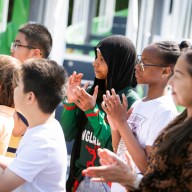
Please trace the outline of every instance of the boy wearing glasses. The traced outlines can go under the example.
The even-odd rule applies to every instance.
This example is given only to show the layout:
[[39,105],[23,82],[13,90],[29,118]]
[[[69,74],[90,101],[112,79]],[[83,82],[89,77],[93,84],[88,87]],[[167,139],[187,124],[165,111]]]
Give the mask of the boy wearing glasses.
[[46,27],[40,24],[34,23],[27,23],[19,28],[18,33],[15,38],[14,42],[12,43],[10,51],[11,51],[11,56],[12,56],[18,59],[22,62],[30,58],[47,58],[49,55],[51,51],[52,45],[52,38],[50,33]]
[[[46,27],[40,24],[36,23],[27,23],[20,27],[14,41],[11,45],[10,49],[11,55],[12,56],[18,59],[22,62],[23,62],[28,59],[33,58],[47,58],[49,55],[51,51],[52,45],[52,38],[50,33]],[[28,125],[28,123],[21,113],[17,112],[16,114],[15,112],[15,126],[13,130],[13,134],[10,141],[8,150],[7,151],[6,156],[10,157],[14,157],[17,147],[22,135],[24,134]]]

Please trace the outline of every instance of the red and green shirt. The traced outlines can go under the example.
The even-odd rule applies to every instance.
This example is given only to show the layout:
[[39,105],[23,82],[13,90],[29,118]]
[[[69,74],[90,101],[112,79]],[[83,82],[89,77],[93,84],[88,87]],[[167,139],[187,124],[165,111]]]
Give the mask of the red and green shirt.
[[[112,142],[110,125],[106,122],[106,113],[102,110],[100,102],[97,102],[93,110],[88,110],[84,112],[88,120],[87,121],[81,136],[80,153],[79,158],[75,160],[75,164],[77,172],[76,171],[75,178],[81,182],[82,174],[82,170],[90,166],[100,166],[99,159],[97,153],[97,148],[106,148],[112,151]],[[63,109],[60,122],[62,126],[64,133],[66,141],[71,141],[75,138],[77,131],[80,126],[82,122],[78,117],[81,111],[74,103],[68,103],[63,100]],[[139,98],[136,92],[135,93],[131,87],[127,87],[118,93],[121,96],[123,92],[126,96],[128,101],[129,109],[133,103]]]

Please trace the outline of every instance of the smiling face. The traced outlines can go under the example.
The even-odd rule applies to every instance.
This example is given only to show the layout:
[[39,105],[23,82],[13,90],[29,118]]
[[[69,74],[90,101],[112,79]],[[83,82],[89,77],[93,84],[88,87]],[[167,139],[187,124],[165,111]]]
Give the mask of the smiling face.
[[107,79],[108,70],[108,66],[104,59],[102,55],[98,50],[97,52],[97,57],[93,63],[94,70],[95,76],[97,79]]
[[172,87],[172,93],[174,101],[177,105],[180,105],[186,107],[186,108],[191,107],[192,107],[192,96],[191,92],[192,88],[192,77],[188,70],[189,70],[189,65],[186,60],[186,56],[185,55],[181,55],[178,60],[174,69],[174,74],[169,81],[169,83]]

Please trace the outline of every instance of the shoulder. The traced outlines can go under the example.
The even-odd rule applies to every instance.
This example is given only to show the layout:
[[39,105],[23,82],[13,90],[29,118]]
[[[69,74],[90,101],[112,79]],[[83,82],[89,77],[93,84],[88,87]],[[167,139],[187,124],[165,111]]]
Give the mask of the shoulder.
[[53,140],[54,142],[54,138],[61,139],[59,138],[63,138],[63,132],[61,126],[57,120],[53,118],[51,118],[50,121],[49,121],[44,124],[31,128],[30,127],[27,131],[27,134],[23,135],[30,138],[30,140],[39,140],[39,142],[48,142],[49,140]]
[[13,117],[13,115],[15,111],[15,109],[13,108],[2,105],[0,105],[0,116],[8,118],[11,117]]
[[155,104],[156,102],[155,106],[156,106],[158,111],[167,112],[167,113],[170,112],[176,114],[178,114],[176,106],[173,101],[173,100],[172,96],[168,95],[169,96],[165,96],[155,99],[154,102]]

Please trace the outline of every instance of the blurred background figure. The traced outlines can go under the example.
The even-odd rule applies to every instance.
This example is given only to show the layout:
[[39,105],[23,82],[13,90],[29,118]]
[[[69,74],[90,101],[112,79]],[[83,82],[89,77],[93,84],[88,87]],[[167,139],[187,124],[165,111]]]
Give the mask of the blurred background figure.
[[6,152],[8,147],[14,126],[14,118],[15,110],[14,106],[13,95],[14,89],[17,85],[19,77],[19,71],[21,63],[16,59],[10,56],[4,55],[0,55],[0,155],[5,155]]

